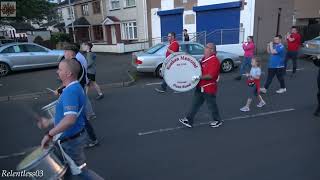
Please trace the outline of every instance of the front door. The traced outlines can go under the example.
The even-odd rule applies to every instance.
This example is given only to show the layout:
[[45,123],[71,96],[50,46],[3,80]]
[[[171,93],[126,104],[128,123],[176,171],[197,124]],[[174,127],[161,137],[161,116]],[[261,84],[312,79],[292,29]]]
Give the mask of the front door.
[[111,32],[112,44],[116,44],[117,43],[116,36],[116,32],[115,27],[113,24],[111,27]]

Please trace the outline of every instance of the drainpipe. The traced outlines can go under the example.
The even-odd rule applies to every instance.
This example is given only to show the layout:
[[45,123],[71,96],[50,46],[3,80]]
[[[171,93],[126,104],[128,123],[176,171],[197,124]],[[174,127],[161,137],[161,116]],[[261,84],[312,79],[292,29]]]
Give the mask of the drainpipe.
[[281,12],[282,8],[278,8],[278,13],[277,22],[277,26],[276,35],[280,34],[279,33],[280,24]]
[[71,13],[72,17],[72,25],[73,37],[74,43],[76,43],[76,39],[74,25],[74,20],[75,20],[73,8],[71,9],[71,4],[70,0],[68,0],[68,2],[70,10],[73,10],[72,11],[72,15]]

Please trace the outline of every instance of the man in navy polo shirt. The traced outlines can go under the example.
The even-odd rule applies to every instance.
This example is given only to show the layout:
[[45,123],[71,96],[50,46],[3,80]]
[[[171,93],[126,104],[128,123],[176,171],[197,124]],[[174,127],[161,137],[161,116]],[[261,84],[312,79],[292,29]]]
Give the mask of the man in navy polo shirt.
[[282,37],[281,35],[277,35],[276,37],[275,35],[273,42],[270,42],[267,47],[267,51],[270,55],[268,66],[268,76],[263,89],[262,87],[260,90],[262,93],[266,93],[275,75],[276,75],[278,80],[280,84],[280,89],[275,92],[280,94],[286,92],[285,82],[284,78],[285,72],[285,48],[283,44],[282,43]]
[[[41,144],[41,148],[47,148],[50,142],[52,142],[54,136],[60,136],[59,138],[62,147],[65,152],[74,162],[76,166],[81,167],[81,173],[76,176],[82,179],[104,179],[92,171],[86,168],[84,151],[84,146],[86,142],[87,135],[85,129],[85,114],[84,110],[86,101],[86,97],[83,89],[77,79],[80,68],[79,63],[72,59],[67,59],[60,62],[59,67],[57,72],[64,86],[65,86],[56,106],[56,112],[54,122],[54,126],[43,138]],[[68,170],[65,176],[71,178],[71,174]]]

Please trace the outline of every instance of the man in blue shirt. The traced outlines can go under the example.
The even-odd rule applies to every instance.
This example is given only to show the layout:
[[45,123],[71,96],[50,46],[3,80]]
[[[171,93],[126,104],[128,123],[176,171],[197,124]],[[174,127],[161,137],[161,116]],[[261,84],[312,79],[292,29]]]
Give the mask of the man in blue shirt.
[[[54,136],[58,136],[60,135],[59,139],[62,147],[66,154],[75,162],[76,166],[81,167],[81,173],[77,177],[84,179],[104,179],[92,171],[86,168],[84,152],[84,146],[86,142],[87,135],[85,129],[85,114],[84,110],[86,101],[86,97],[83,89],[77,79],[80,68],[79,63],[72,59],[67,59],[60,62],[59,67],[57,72],[64,86],[65,86],[56,106],[56,112],[54,122],[54,126],[43,138],[41,144],[41,148],[47,148],[50,142],[52,142]],[[72,174],[68,171],[65,176],[69,178]]]
[[273,42],[270,42],[267,47],[267,51],[270,55],[268,66],[268,76],[263,89],[262,87],[260,90],[262,93],[266,93],[275,75],[276,75],[278,80],[280,84],[280,89],[275,92],[280,94],[286,92],[285,81],[284,82],[285,66],[285,48],[283,44],[282,43],[282,35],[278,35],[274,37]]

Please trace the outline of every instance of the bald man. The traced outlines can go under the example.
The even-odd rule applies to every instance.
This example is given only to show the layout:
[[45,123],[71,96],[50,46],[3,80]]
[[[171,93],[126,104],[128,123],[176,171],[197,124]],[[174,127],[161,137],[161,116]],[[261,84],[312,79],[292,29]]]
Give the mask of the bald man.
[[193,126],[194,118],[202,104],[206,101],[208,108],[211,112],[213,122],[209,123],[211,127],[218,127],[223,124],[220,116],[218,107],[216,103],[216,96],[218,85],[217,87],[217,82],[219,78],[220,70],[220,62],[216,55],[216,46],[212,43],[208,43],[204,50],[204,56],[201,61],[202,76],[196,76],[192,77],[193,81],[200,80],[195,90],[193,98],[192,105],[189,111],[185,117],[179,120],[182,124],[190,128]]
[[[61,95],[58,100],[56,107],[56,112],[54,120],[54,126],[43,138],[41,144],[41,148],[47,148],[50,142],[52,142],[54,136],[60,135],[59,139],[62,147],[65,152],[75,163],[77,167],[82,167],[81,173],[75,176],[84,179],[104,179],[92,171],[86,168],[84,152],[84,145],[86,144],[87,134],[85,128],[85,112],[84,110],[86,101],[86,97],[83,89],[78,80],[77,81],[80,70],[80,64],[76,60],[72,59],[67,59],[60,62],[59,67],[57,73],[62,82],[65,87]],[[65,177],[71,177],[71,172],[67,171]],[[46,120],[42,118],[41,122],[46,122]],[[44,128],[44,126],[38,126]]]

